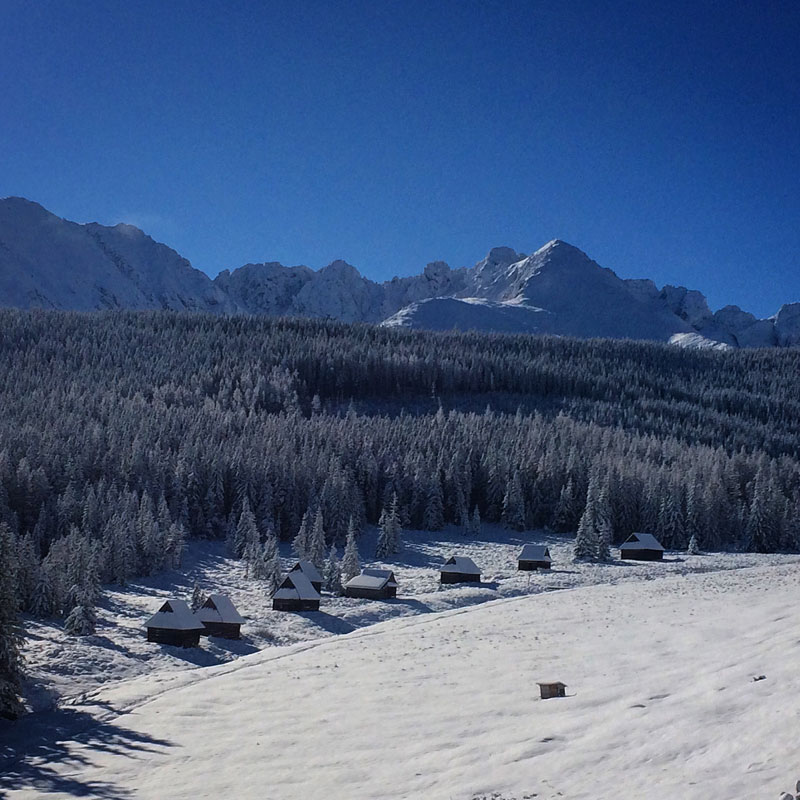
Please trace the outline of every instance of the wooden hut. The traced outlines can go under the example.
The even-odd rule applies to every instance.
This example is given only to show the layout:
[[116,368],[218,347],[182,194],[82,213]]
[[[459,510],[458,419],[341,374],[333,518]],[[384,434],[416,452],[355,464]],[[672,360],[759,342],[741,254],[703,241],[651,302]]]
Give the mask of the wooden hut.
[[292,568],[289,573],[299,571],[306,575],[307,578],[318,593],[322,591],[322,577],[314,564],[306,560],[299,560]]
[[551,569],[551,558],[548,547],[541,545],[525,544],[518,558],[518,570],[525,571],[531,571],[539,569]]
[[541,682],[537,684],[540,688],[540,693],[541,699],[548,699],[556,697],[566,697],[566,685],[561,682]]
[[363,569],[361,574],[354,577],[345,584],[345,596],[350,597],[373,599],[385,599],[396,597],[397,585],[392,570],[370,569]]
[[239,614],[229,597],[222,594],[211,594],[201,608],[195,614],[204,626],[204,634],[211,636],[216,636],[229,639],[240,639],[240,627],[246,620]]
[[396,597],[398,585],[393,572],[394,571],[375,568],[362,568],[362,574],[365,575],[377,577],[388,577],[388,588],[390,597]]
[[620,545],[620,557],[624,559],[654,561],[663,559],[664,548],[653,535],[645,533],[633,533],[625,542]]
[[273,595],[273,610],[286,611],[318,611],[320,606],[320,595],[306,575],[300,570],[293,570],[287,576]]
[[470,558],[461,556],[452,556],[446,561],[441,570],[441,575],[440,579],[442,584],[450,584],[464,582],[471,582],[480,583],[480,570]]
[[200,634],[204,631],[203,623],[196,617],[185,601],[172,599],[165,602],[158,611],[146,623],[148,641],[185,647],[191,647],[198,646]]

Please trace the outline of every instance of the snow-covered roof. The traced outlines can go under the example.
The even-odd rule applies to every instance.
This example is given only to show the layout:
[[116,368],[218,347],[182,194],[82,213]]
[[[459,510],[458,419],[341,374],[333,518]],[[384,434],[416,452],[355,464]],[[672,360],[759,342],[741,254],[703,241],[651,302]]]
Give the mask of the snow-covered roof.
[[550,561],[551,559],[548,548],[544,545],[526,544],[525,543],[519,556],[519,560],[538,561]]
[[353,588],[376,590],[380,590],[389,585],[390,581],[388,575],[379,576],[363,573],[353,577],[346,583],[346,587]]
[[312,562],[305,560],[299,560],[292,568],[289,572],[301,571],[311,582],[322,582],[322,578],[319,572]]
[[219,594],[212,594],[207,599],[203,606],[196,612],[196,616],[202,621],[207,622],[215,622],[233,624],[242,624],[246,621],[238,612],[230,599],[227,595]]
[[397,583],[393,571],[375,568],[364,568],[362,571],[362,575],[377,577],[386,577],[388,580],[389,586],[397,588]]
[[320,595],[313,586],[308,576],[302,571],[298,569],[289,573],[273,596],[275,598],[279,599],[320,600]]
[[441,569],[442,572],[452,572],[466,574],[475,574],[480,575],[480,570],[470,557],[459,556],[451,556],[445,563]]
[[551,686],[555,685],[563,687],[567,685],[560,681],[543,681],[541,682],[537,682],[537,686]]
[[157,612],[146,622],[146,627],[151,628],[178,630],[202,630],[204,626],[191,610],[185,601],[172,599],[165,602]]
[[661,544],[652,534],[644,533],[633,533],[625,542],[620,545],[620,549],[638,549],[659,550],[663,552],[664,548]]

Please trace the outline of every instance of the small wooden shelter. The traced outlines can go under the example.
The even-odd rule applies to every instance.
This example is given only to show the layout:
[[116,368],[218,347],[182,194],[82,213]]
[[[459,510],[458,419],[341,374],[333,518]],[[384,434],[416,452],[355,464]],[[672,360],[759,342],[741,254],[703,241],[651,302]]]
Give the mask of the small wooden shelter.
[[663,559],[664,549],[660,542],[651,534],[643,533],[633,533],[625,542],[620,545],[620,557],[624,559],[654,561]]
[[362,570],[361,574],[354,577],[345,584],[345,596],[350,597],[373,599],[386,599],[396,597],[397,589],[397,584],[392,571],[379,569],[368,568]]
[[561,682],[540,682],[537,684],[540,688],[541,699],[548,699],[556,697],[566,697],[566,685]]
[[306,575],[300,570],[293,570],[285,578],[273,595],[273,610],[286,611],[318,611],[320,606],[320,595]]
[[322,577],[317,569],[312,562],[305,560],[300,560],[291,568],[290,573],[298,571],[302,572],[306,576],[318,593],[322,591]]
[[518,558],[518,570],[525,571],[531,571],[539,569],[551,569],[551,557],[548,549],[545,545],[525,544]]
[[464,582],[471,582],[480,583],[480,570],[474,562],[469,557],[457,556],[451,556],[441,568],[441,575],[440,579],[442,584],[450,584]]
[[198,646],[200,635],[204,630],[203,624],[190,609],[186,602],[182,600],[170,599],[165,602],[156,613],[146,623],[148,641],[185,647],[191,647]]
[[239,614],[229,597],[222,594],[212,594],[206,600],[202,607],[195,613],[204,626],[204,634],[211,636],[216,636],[229,639],[239,639],[241,626],[246,620]]

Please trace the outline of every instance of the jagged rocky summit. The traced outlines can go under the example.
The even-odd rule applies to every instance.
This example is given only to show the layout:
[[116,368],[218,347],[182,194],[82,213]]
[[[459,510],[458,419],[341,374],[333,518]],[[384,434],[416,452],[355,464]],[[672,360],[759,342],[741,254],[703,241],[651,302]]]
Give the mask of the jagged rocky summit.
[[800,346],[800,303],[785,304],[774,317],[761,320],[733,305],[712,312],[701,292],[673,286],[658,287],[648,279],[624,280],[567,242],[553,240],[529,256],[507,247],[497,247],[473,267],[452,269],[444,261],[429,263],[421,274],[378,283],[363,277],[356,268],[339,259],[317,271],[304,266],[286,267],[278,263],[248,264],[231,271],[223,270],[213,281],[173,250],[130,225],[77,224],[57,217],[33,201],[13,197],[0,200],[0,307],[88,310],[111,309],[160,309],[207,311],[212,313],[319,317],[420,329],[528,333],[656,340],[700,348]]

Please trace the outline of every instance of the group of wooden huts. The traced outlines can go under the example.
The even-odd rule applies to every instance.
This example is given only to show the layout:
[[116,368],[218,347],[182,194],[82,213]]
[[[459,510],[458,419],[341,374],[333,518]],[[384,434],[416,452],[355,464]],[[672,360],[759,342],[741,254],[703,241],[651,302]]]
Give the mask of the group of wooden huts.
[[[158,612],[146,622],[148,641],[189,647],[198,645],[201,634],[233,639],[240,639],[240,628],[244,620],[226,595],[213,593],[196,612],[192,611],[185,601],[171,599],[165,602]],[[289,571],[274,593],[272,599],[273,610],[295,612],[318,611],[320,607],[322,584],[322,577],[313,563],[300,559]],[[398,585],[392,570],[366,568],[343,585],[345,597],[368,599],[389,599],[397,597]],[[446,560],[440,570],[440,584],[481,583],[481,569],[467,556],[454,555]],[[652,534],[634,533],[620,547],[620,558],[651,561],[663,559],[664,548]],[[518,557],[518,571],[549,570],[552,566],[552,559],[548,548],[543,545],[525,544]]]
[[245,622],[228,596],[221,594],[211,594],[200,608],[193,612],[185,601],[177,599],[168,599],[146,623],[148,641],[187,647],[197,646],[201,635],[216,636],[229,639],[239,639],[241,635],[241,625]]

